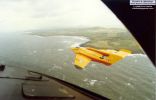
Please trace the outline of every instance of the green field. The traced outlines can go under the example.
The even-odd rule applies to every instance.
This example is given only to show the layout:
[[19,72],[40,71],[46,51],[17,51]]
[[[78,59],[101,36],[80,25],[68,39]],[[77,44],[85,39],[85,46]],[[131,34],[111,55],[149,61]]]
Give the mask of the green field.
[[94,47],[100,49],[118,49],[116,50],[122,49],[126,49],[130,50],[134,53],[143,53],[143,52],[140,46],[136,40],[134,38],[129,32],[129,31],[123,29],[115,28],[107,28],[96,27],[92,28],[76,28],[70,29],[52,30],[44,32],[44,31],[30,33],[34,35],[47,36],[54,36],[58,35],[73,36],[82,36],[86,37],[90,39],[90,41],[86,43],[81,45],[81,46],[85,46]]

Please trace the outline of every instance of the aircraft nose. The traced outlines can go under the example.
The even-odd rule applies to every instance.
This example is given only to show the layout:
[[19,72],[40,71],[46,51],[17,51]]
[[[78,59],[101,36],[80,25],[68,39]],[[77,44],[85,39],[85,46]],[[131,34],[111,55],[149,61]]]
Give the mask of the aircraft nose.
[[73,46],[71,49],[74,50]]
[[77,49],[78,48],[73,47],[71,48],[73,51]]
[[78,51],[79,47],[74,47],[72,48],[71,48],[74,52]]

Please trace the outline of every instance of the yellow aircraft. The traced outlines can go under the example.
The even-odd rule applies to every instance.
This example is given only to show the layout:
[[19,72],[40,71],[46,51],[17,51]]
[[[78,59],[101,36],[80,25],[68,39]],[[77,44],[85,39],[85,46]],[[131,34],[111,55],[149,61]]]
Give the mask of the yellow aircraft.
[[131,54],[131,51],[123,49],[119,50],[120,51],[112,50],[108,50],[98,49],[87,47],[73,47],[75,48],[71,48],[74,52],[76,55],[75,62],[74,62],[76,66],[76,67],[81,68],[82,68],[82,69],[86,67],[90,61],[93,61],[101,63],[108,65],[111,65],[115,63],[120,60],[121,60],[130,54]]

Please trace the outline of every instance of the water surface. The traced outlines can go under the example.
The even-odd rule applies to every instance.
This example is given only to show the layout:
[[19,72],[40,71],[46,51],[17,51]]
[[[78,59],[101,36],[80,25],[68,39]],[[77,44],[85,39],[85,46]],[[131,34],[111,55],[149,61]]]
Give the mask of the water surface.
[[88,39],[84,37],[76,36],[58,36],[40,37],[42,36],[20,34],[8,35],[5,34],[0,36],[0,63],[3,63],[11,67],[20,67],[44,73],[58,78],[67,81],[85,88],[114,100],[155,100],[156,86],[156,71],[154,67],[146,55],[140,54],[133,54],[127,57],[123,60],[109,67],[103,64],[92,62],[83,70],[80,70],[74,67],[73,63],[75,56],[71,49],[70,50],[71,46],[79,45],[88,41]]

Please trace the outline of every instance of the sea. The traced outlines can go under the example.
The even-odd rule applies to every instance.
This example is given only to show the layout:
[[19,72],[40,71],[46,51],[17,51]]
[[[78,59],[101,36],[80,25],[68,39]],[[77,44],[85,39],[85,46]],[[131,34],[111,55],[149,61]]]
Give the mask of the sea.
[[77,69],[74,64],[75,55],[70,47],[79,46],[84,43],[89,41],[89,39],[85,37],[77,36],[49,36],[47,37],[34,35],[22,34],[4,34],[0,36],[0,63],[5,64],[9,67],[17,67],[24,68],[30,70],[35,71],[49,75],[74,84],[108,98],[114,100],[156,100],[156,69],[146,54],[133,54],[133,53],[122,60],[110,66],[95,62],[90,62],[85,69]]

